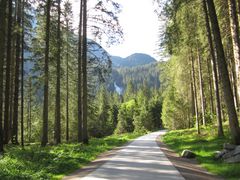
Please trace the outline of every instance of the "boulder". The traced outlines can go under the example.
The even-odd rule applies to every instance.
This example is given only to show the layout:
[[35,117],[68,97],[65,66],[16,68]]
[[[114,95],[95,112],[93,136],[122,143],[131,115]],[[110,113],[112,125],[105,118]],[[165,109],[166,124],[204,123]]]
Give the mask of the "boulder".
[[239,154],[240,154],[240,145],[238,146],[234,149],[234,151],[233,155],[235,156]]
[[232,151],[229,151],[225,153],[222,157],[222,159],[227,159],[233,156],[234,152],[233,149]]
[[227,153],[228,151],[224,149],[225,150],[220,151],[216,151],[215,154],[215,159],[220,159],[224,156],[223,155]]
[[229,157],[230,158],[224,159],[224,162],[229,163],[239,163],[240,161],[240,154],[237,154],[237,155]]
[[235,149],[237,146],[232,144],[226,143],[224,143],[223,148],[223,149],[228,150],[230,151]]
[[186,158],[195,158],[196,156],[196,154],[189,150],[185,150],[181,153],[181,157]]

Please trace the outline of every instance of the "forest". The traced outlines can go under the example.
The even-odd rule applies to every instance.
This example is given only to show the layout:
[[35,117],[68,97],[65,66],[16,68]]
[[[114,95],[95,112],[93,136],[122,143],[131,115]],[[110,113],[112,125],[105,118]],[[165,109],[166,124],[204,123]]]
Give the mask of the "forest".
[[[214,173],[230,179],[239,178],[239,164],[227,164],[230,160],[225,159],[223,154],[221,161],[217,161],[214,156],[214,152],[225,149],[227,143],[239,145],[240,141],[239,112],[239,79],[240,75],[239,71],[240,53],[239,29],[240,1],[232,0],[223,1],[219,0],[202,0],[198,1],[190,0],[182,1],[174,0],[166,3],[162,9],[161,13],[167,18],[167,22],[162,45],[169,54],[170,58],[161,68],[163,72],[160,77],[161,84],[164,91],[162,109],[162,119],[164,126],[173,129],[186,129],[184,130],[170,132],[166,137],[165,142],[171,146],[175,151],[180,152],[185,148],[190,148],[198,155],[197,159],[205,168]],[[239,162],[239,158],[233,156],[231,162]]]
[[[197,147],[201,155],[208,146],[210,141],[216,150],[225,143],[240,145],[240,129],[239,122],[240,100],[240,38],[239,34],[240,8],[240,1],[232,0],[154,0],[155,6],[153,10],[158,16],[160,21],[165,21],[165,25],[159,31],[158,48],[166,54],[167,59],[162,59],[160,63],[156,63],[134,67],[113,69],[111,57],[102,47],[99,42],[111,45],[120,43],[123,39],[123,30],[119,22],[118,16],[121,11],[121,6],[116,0],[79,0],[79,21],[75,27],[72,1],[66,0],[0,0],[0,157],[0,179],[58,179],[95,159],[100,153],[109,150],[141,135],[167,127],[170,131],[164,138],[165,143],[177,151],[182,150],[177,138],[186,138],[191,136],[201,143],[206,143],[204,147]],[[124,89],[122,93],[116,92],[114,87],[116,83]],[[237,166],[230,166],[235,170],[232,175],[238,177]],[[224,174],[216,170],[215,173],[225,176],[229,171]],[[42,166],[42,171],[38,172],[38,166]],[[213,157],[211,151],[206,157]],[[21,167],[23,171],[18,171],[16,167]],[[204,162],[206,158],[199,159]],[[226,164],[220,164],[224,168]]]
[[236,1],[205,1],[203,0],[196,5],[193,1],[173,1],[165,6],[165,14],[168,18],[164,43],[165,47],[171,56],[170,60],[165,65],[164,70],[166,75],[160,76],[167,82],[162,86],[166,86],[165,97],[163,103],[163,113],[162,117],[165,125],[171,128],[176,129],[186,128],[195,126],[199,135],[201,132],[201,128],[210,124],[216,125],[217,131],[219,137],[224,136],[223,124],[227,123],[231,133],[232,139],[236,144],[240,144],[240,133],[238,116],[239,108],[239,87],[238,83],[239,79],[239,24],[238,19],[240,8]]
[[[149,87],[142,80],[136,88],[131,79],[126,80],[124,95],[108,90],[109,80],[112,73],[112,65],[110,55],[95,41],[103,41],[107,44],[112,45],[120,42],[124,36],[118,18],[121,8],[120,4],[112,0],[93,1],[89,3],[85,0],[79,0],[79,21],[77,27],[75,26],[72,1],[50,0],[43,0],[39,1],[31,0],[0,0],[0,6],[0,119],[0,152],[1,156],[0,169],[0,179],[50,179],[68,173],[89,162],[100,153],[122,144],[138,135],[157,130],[161,125],[161,98],[157,88]],[[61,156],[61,152],[70,151],[74,153],[70,155]],[[41,167],[42,171],[38,173],[37,166]],[[87,38],[91,34],[94,40]],[[81,151],[73,151],[80,147]],[[52,159],[59,159],[58,162]]]

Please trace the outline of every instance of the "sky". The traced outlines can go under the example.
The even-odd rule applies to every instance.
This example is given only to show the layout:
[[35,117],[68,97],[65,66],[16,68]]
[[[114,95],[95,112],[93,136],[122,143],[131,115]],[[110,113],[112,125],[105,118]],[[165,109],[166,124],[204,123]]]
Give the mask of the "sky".
[[[121,44],[108,47],[104,44],[101,44],[102,47],[107,50],[110,54],[115,56],[126,57],[134,53],[144,53],[148,54],[157,59],[159,58],[156,52],[157,47],[158,35],[159,23],[157,15],[154,13],[154,9],[153,5],[152,0],[115,0],[122,5],[122,11],[119,15],[119,20],[121,25],[123,29],[124,36],[124,40]],[[79,4],[79,0],[74,0],[73,9],[76,21],[78,23],[77,17],[79,16],[77,15]]]

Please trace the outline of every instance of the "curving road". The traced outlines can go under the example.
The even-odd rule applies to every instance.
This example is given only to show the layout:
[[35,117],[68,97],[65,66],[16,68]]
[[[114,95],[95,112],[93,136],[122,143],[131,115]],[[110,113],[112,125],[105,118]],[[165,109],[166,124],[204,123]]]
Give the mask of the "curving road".
[[116,152],[114,156],[110,157],[106,162],[96,169],[83,177],[82,172],[76,173],[63,179],[68,179],[75,180],[79,179],[84,180],[159,180],[182,180],[184,179],[176,168],[172,164],[169,160],[160,149],[156,142],[156,138],[160,135],[164,134],[166,131],[160,131],[152,133],[143,136],[138,138],[120,150]]

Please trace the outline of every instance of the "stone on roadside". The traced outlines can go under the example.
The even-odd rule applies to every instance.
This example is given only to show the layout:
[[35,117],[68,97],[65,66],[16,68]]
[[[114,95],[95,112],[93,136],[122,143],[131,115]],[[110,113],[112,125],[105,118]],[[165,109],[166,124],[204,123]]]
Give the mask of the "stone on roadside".
[[224,162],[229,163],[239,163],[240,161],[240,154],[237,155],[233,156],[232,156],[226,159],[224,159]]
[[233,156],[234,152],[234,150],[230,151],[229,151],[225,153],[222,157],[222,159],[227,159]]
[[186,158],[195,158],[196,156],[196,154],[189,150],[183,150],[182,154],[181,152],[181,157]]
[[234,149],[234,153],[233,154],[234,156],[240,154],[240,145],[238,146]]
[[226,143],[224,143],[223,148],[226,150],[230,150],[230,151],[235,149],[237,146],[232,144]]
[[215,156],[215,159],[220,159],[224,156],[223,155],[227,153],[228,151],[224,149],[225,150],[220,151],[216,151],[215,154],[214,158]]

